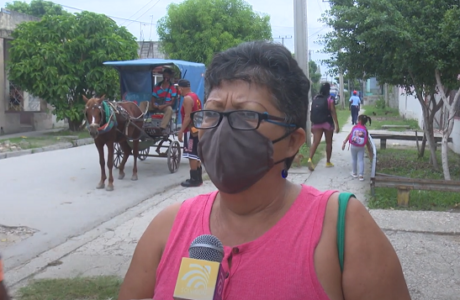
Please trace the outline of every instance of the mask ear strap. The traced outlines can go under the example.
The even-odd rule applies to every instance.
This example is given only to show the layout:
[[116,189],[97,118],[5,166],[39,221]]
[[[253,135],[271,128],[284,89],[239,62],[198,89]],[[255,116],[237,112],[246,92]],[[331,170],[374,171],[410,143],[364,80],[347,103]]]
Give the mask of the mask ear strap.
[[295,129],[294,129],[291,131],[286,132],[284,135],[279,138],[272,141],[273,145],[274,144],[282,140],[290,135],[300,127],[296,126]]
[[[285,168],[281,171],[281,175],[283,179],[287,178],[288,174],[288,167],[286,163],[287,159],[291,159],[291,163],[295,156],[296,154],[297,156],[298,150],[292,157],[286,158],[281,160],[274,163],[276,166],[276,164],[284,162],[285,164]],[[300,127],[299,126],[295,126],[297,127],[291,131],[286,132],[284,135],[277,139],[272,141],[273,145],[274,144],[282,140],[290,135],[296,130]]]

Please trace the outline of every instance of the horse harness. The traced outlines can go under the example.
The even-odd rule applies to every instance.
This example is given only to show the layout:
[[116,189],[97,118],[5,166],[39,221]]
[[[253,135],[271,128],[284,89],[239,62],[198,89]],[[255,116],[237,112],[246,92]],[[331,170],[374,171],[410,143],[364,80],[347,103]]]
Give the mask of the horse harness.
[[[94,104],[90,109],[95,109],[96,108],[100,110],[101,114],[101,124],[95,124],[99,126],[98,130],[99,130],[101,134],[110,131],[113,127],[119,125],[116,119],[116,115],[120,115],[122,117],[126,120],[125,125],[123,131],[116,128],[117,131],[126,136],[128,136],[128,129],[131,124],[140,129],[136,124],[132,123],[132,119],[127,110],[115,102],[104,101],[100,104]],[[110,111],[110,115],[107,113],[106,108]]]

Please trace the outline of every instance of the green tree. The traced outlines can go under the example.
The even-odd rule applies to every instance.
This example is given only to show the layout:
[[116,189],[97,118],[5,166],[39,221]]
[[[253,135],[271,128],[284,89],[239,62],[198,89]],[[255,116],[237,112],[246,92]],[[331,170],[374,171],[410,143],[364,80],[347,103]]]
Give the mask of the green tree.
[[256,14],[250,5],[242,0],[186,0],[179,4],[169,4],[166,16],[158,21],[158,34],[164,50],[170,58],[204,63],[206,64],[210,62],[214,54],[239,44],[245,41],[258,40],[271,40],[270,16]]
[[[431,161],[434,167],[438,169],[438,163],[436,158],[433,128],[435,114],[443,106],[443,101],[436,101],[435,96],[437,90],[435,74],[437,69],[443,76],[444,85],[450,88],[455,85],[460,48],[453,45],[458,45],[458,27],[449,24],[448,20],[453,22],[446,14],[451,16],[453,11],[458,11],[458,0],[332,0],[331,9],[324,15],[324,21],[335,30],[324,37],[325,51],[331,53],[332,58],[326,62],[332,67],[340,68],[349,74],[351,78],[367,78],[375,76],[380,83],[386,83],[403,87],[407,93],[415,95],[419,101],[423,111],[424,131],[430,146]],[[449,28],[452,35],[447,34]],[[419,155],[423,156],[423,149]],[[421,147],[424,149],[425,141]]]
[[309,61],[309,77],[311,81],[311,93],[313,97],[318,94],[319,94],[320,86],[321,73],[318,72],[318,67],[315,61]]
[[119,97],[119,82],[117,70],[103,65],[104,61],[136,59],[138,46],[134,37],[123,27],[118,27],[114,21],[104,15],[88,12],[63,16],[55,16],[46,15],[38,22],[23,22],[14,30],[10,58],[8,63],[9,79],[17,84],[24,90],[44,100],[54,108],[53,112],[59,120],[68,119],[70,130],[77,130],[83,119],[84,102],[81,95],[89,97],[96,94],[100,95],[105,94],[110,98]]
[[5,6],[6,9],[22,13],[41,18],[45,15],[71,15],[63,9],[61,5],[54,3],[50,1],[38,0],[33,0],[29,3],[21,1],[14,1],[11,3],[7,2]]

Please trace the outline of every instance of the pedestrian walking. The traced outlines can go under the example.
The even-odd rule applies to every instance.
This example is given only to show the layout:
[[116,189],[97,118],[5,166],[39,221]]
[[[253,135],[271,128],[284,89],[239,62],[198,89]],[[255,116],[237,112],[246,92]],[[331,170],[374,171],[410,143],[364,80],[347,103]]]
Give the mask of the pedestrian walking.
[[357,91],[353,91],[353,95],[350,97],[349,102],[349,106],[351,113],[352,121],[352,125],[356,125],[357,123],[357,119],[360,109],[361,101],[358,95]]
[[334,98],[330,94],[330,84],[326,82],[321,86],[319,94],[313,99],[311,107],[311,123],[312,121],[311,131],[313,135],[313,142],[310,149],[310,155],[307,163],[310,171],[314,171],[315,167],[312,160],[317,148],[321,141],[323,134],[324,134],[326,142],[326,156],[327,160],[326,165],[327,168],[335,166],[331,162],[333,136],[334,132],[339,133],[339,129],[340,129],[335,108]]
[[342,150],[344,150],[347,143],[350,142],[350,148],[352,160],[352,172],[351,174],[353,178],[359,177],[360,182],[364,180],[364,154],[365,150],[364,147],[367,146],[369,152],[369,156],[372,161],[373,157],[373,154],[370,141],[368,137],[369,133],[366,127],[367,122],[371,123],[371,118],[366,115],[360,115],[358,118],[357,124],[353,127],[347,137],[344,141],[342,146]]

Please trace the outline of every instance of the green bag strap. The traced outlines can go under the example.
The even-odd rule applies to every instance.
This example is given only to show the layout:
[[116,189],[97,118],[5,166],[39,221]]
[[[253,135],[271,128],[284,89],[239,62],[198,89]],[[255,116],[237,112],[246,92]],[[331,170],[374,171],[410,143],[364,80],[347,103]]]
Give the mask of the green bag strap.
[[347,206],[348,202],[351,197],[355,197],[355,195],[351,193],[339,193],[338,205],[339,203],[338,209],[337,232],[337,242],[339,258],[341,272],[343,272],[344,264],[344,258],[345,236],[345,218]]

